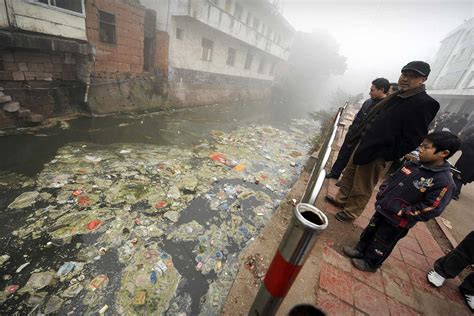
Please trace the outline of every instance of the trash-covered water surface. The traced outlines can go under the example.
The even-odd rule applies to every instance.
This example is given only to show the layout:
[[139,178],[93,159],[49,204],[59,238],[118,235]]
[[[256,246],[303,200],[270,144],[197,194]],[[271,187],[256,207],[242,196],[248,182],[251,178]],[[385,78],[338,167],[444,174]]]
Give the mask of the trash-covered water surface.
[[[287,131],[268,126],[245,126],[229,132],[212,131],[209,138],[190,148],[144,144],[118,144],[103,146],[86,143],[71,143],[59,149],[56,155],[34,179],[24,179],[4,212],[13,218],[26,218],[25,222],[17,225],[10,233],[7,244],[0,254],[0,267],[3,291],[0,295],[1,309],[7,313],[57,313],[145,315],[152,314],[185,315],[197,314],[212,315],[218,314],[237,272],[240,253],[259,232],[271,216],[300,173],[310,147],[309,140],[317,131],[315,121],[294,120]],[[0,173],[0,184],[8,185],[11,175]]]

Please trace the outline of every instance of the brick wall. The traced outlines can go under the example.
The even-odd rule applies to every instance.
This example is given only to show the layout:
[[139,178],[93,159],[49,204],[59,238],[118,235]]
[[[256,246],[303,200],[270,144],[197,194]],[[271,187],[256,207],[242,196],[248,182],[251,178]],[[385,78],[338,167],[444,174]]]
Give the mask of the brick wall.
[[76,55],[69,53],[46,53],[24,50],[16,50],[14,51],[6,51],[0,52],[0,80],[13,81],[32,81],[37,80],[41,81],[64,80],[77,80],[76,59]]
[[[99,78],[116,78],[118,79],[131,76],[136,76],[143,73],[143,68],[144,60],[143,56],[144,48],[144,28],[146,8],[140,5],[120,0],[91,0],[86,2],[86,19],[87,35],[90,43],[96,46],[96,57],[95,62],[92,67],[92,76]],[[116,44],[108,44],[100,41],[99,28],[99,10],[115,15]]]
[[162,31],[157,31],[156,33],[155,62],[154,64],[156,69],[166,78],[168,77],[169,53],[169,33]]

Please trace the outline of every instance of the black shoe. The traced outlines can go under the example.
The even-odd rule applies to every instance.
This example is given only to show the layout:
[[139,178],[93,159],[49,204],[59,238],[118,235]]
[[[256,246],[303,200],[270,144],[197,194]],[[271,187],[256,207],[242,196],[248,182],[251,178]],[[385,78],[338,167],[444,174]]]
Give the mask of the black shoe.
[[459,200],[459,195],[455,195],[455,197],[454,195],[452,199],[455,200]]
[[354,267],[361,271],[374,273],[375,272],[377,271],[377,268],[372,268],[365,260],[357,258],[352,258],[351,261]]
[[339,211],[341,212],[336,213],[335,217],[338,221],[343,222],[351,222],[356,219],[354,218],[348,214],[344,211]]
[[340,175],[340,174],[338,175],[334,173],[330,172],[326,174],[325,178],[328,179],[338,179]]
[[363,254],[358,250],[355,248],[347,246],[344,246],[343,248],[343,252],[347,257],[352,258],[363,258]]
[[344,205],[337,202],[334,197],[330,196],[331,195],[326,195],[324,199],[325,199],[325,201],[339,208],[344,208]]

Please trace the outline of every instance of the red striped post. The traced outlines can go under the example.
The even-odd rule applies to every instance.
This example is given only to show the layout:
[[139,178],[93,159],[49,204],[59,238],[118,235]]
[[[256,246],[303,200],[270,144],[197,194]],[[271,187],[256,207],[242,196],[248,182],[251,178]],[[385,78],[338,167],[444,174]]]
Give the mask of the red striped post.
[[266,274],[263,282],[250,310],[249,315],[274,315],[291,287],[315,243],[317,234],[326,228],[328,224],[328,220],[324,213],[312,205],[304,203],[299,203],[296,207],[291,221]]

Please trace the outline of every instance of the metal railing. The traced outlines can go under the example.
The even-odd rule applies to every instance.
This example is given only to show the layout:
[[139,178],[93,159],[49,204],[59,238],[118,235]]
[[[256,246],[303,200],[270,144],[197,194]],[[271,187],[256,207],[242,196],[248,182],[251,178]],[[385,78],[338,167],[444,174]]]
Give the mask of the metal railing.
[[330,155],[332,146],[343,111],[347,108],[348,100],[338,111],[335,117],[329,136],[322,145],[318,159],[312,171],[310,179],[301,202],[295,206],[292,218],[288,226],[284,236],[275,254],[249,312],[250,316],[274,315],[278,310],[280,305],[288,292],[310,253],[316,241],[316,236],[328,227],[328,221],[326,215],[320,210],[313,205],[322,187],[326,173],[324,167],[328,160]]
[[332,146],[336,135],[338,126],[341,118],[344,111],[347,107],[350,101],[346,101],[344,105],[340,107],[335,117],[330,133],[330,137],[326,138],[325,142],[321,147],[319,153],[318,158],[315,164],[311,173],[310,179],[306,187],[305,192],[300,202],[309,204],[314,205],[317,198],[322,187],[326,174],[324,168],[328,161],[331,151]]

